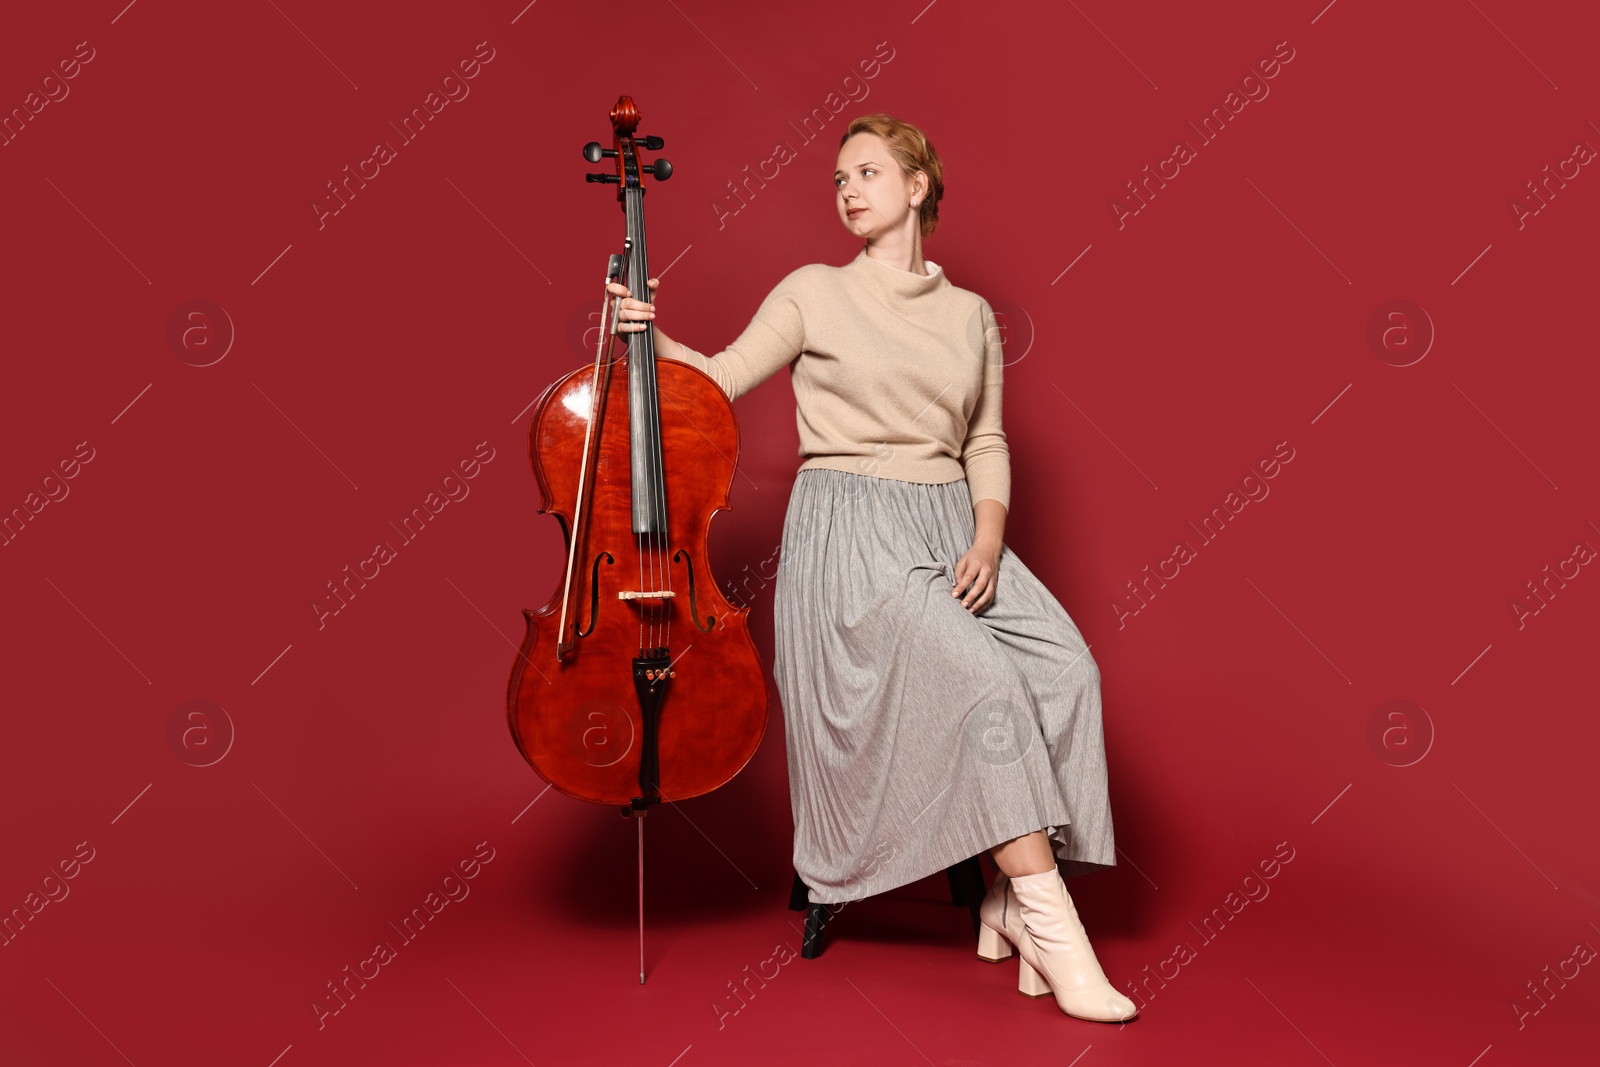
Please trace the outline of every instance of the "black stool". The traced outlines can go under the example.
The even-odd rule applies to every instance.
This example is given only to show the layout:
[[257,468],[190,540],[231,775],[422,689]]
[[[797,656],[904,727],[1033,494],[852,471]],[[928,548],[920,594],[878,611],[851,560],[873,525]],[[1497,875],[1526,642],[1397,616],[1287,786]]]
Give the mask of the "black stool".
[[[980,931],[979,908],[987,890],[983,871],[979,857],[974,856],[946,868],[953,907],[968,907],[975,937]],[[805,911],[806,915],[801,954],[802,958],[813,959],[820,955],[824,946],[824,930],[832,913],[828,904],[809,902],[809,889],[797,872],[791,890],[789,909],[795,911]]]

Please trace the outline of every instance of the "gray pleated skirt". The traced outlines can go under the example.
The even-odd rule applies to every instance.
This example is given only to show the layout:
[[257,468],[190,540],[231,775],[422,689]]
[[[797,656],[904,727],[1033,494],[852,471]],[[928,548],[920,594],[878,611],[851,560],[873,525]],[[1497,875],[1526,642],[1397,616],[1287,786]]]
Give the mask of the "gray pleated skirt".
[[1063,877],[1116,865],[1102,728],[1099,670],[1076,626],[1056,599],[1008,547],[1002,550],[994,601],[976,616],[951,596],[955,564],[974,539],[974,516],[967,483],[924,484],[827,469],[799,470],[786,512],[775,591],[775,679],[783,705],[795,836],[794,865],[816,903],[856,900],[916,881],[1011,838],[1047,828]]

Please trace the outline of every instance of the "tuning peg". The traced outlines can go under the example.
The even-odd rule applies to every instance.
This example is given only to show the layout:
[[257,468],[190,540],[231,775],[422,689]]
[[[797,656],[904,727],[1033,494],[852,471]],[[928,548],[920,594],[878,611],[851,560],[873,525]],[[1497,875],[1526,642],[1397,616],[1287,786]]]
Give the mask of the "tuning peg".
[[645,165],[642,169],[651,173],[659,181],[666,181],[673,175],[673,165],[666,159],[657,159],[653,163]]
[[601,158],[614,157],[618,154],[615,149],[604,148],[597,142],[590,142],[583,147],[583,156],[588,162],[595,163],[601,162]]
[[621,179],[616,174],[600,173],[590,173],[585,176],[587,182],[596,183],[620,183]]
[[656,151],[664,148],[664,142],[662,138],[655,136],[649,136],[641,137],[635,136],[635,144],[651,151]]

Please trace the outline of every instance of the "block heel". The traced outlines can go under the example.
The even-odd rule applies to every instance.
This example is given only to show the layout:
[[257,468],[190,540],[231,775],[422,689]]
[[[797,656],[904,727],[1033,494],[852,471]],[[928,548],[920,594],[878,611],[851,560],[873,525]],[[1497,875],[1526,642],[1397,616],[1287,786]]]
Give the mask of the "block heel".
[[1013,955],[1013,946],[1002,934],[986,925],[980,925],[977,951],[979,958],[987,962],[999,963]]
[[1051,995],[1053,991],[1046,978],[1028,964],[1025,959],[1019,959],[1019,976],[1018,991],[1027,996],[1036,998]]

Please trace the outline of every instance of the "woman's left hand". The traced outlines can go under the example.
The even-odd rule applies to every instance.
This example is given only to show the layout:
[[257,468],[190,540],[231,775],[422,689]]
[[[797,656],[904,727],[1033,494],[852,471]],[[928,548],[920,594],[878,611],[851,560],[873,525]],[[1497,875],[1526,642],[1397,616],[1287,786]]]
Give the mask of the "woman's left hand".
[[952,591],[952,596],[961,598],[963,606],[976,615],[993,601],[1000,554],[999,547],[991,547],[982,543],[976,543],[958,559],[955,569],[955,587]]

